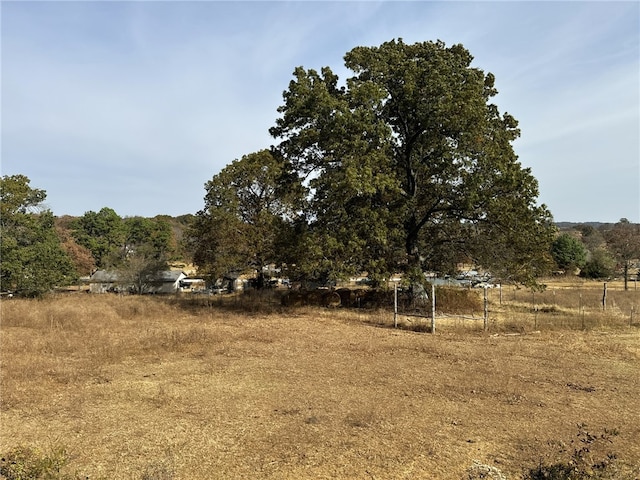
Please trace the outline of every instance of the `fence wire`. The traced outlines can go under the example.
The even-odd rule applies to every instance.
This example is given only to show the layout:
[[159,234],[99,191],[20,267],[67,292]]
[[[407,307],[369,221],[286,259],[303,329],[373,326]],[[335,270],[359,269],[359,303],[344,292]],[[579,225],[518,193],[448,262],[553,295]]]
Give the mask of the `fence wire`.
[[[624,290],[621,283],[591,283],[552,285],[542,291],[506,286],[496,288],[474,289],[459,287],[438,287],[423,297],[416,298],[400,290],[396,298],[392,289],[382,292],[368,292],[363,289],[347,289],[329,290],[313,293],[295,293],[285,290],[248,291],[227,295],[192,296],[188,302],[215,308],[224,308],[251,313],[283,313],[306,307],[321,308],[343,314],[350,312],[350,316],[363,322],[425,332],[432,331],[432,323],[435,319],[436,330],[461,329],[515,332],[551,329],[588,329],[610,326],[640,326],[640,291],[634,283],[630,283],[628,290]],[[435,316],[433,309],[435,292]]]

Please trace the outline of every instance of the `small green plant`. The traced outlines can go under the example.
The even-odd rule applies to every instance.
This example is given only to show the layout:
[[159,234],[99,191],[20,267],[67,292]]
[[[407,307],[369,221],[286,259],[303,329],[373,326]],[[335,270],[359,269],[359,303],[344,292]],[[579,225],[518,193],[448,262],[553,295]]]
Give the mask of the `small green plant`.
[[0,478],[8,480],[78,480],[84,477],[65,474],[62,471],[68,461],[68,455],[66,449],[60,446],[52,448],[50,452],[46,453],[32,447],[26,446],[18,446],[9,451],[0,458]]
[[570,448],[561,448],[561,454],[570,453],[570,458],[566,461],[561,461],[548,464],[542,464],[531,470],[524,476],[524,480],[611,480],[624,478],[622,473],[617,464],[617,454],[610,452],[605,452],[605,446],[613,443],[613,438],[620,433],[616,430],[604,430],[603,434],[595,435],[587,431],[585,424],[579,424],[576,439],[572,440]]

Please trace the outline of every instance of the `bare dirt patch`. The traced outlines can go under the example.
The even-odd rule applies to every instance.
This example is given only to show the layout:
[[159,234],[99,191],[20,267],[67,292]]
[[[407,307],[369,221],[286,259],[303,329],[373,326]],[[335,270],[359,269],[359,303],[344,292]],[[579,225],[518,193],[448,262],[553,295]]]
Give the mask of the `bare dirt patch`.
[[576,425],[585,424],[595,434],[610,428],[620,431],[610,447],[629,470],[640,467],[640,333],[637,328],[589,331],[562,330],[520,335],[459,330],[434,335],[377,326],[362,314],[318,308],[267,313],[245,313],[216,308],[186,308],[180,303],[151,298],[76,295],[39,302],[16,300],[2,302],[1,345],[0,452],[23,444],[46,450],[63,444],[69,454],[68,469],[94,478],[125,479],[264,478],[268,479],[333,478],[462,479],[475,460],[498,468],[509,478],[521,478],[524,471],[554,457],[576,437]]

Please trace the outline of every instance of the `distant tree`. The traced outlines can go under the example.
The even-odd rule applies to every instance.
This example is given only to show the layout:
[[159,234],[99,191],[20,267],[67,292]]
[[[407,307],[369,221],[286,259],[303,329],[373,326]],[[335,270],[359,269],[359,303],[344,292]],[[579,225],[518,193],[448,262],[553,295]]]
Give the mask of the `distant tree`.
[[234,161],[206,183],[205,208],[197,213],[189,234],[194,253],[194,262],[202,272],[216,278],[232,272],[241,272],[251,269],[258,273],[258,288],[264,284],[263,270],[266,265],[279,261],[277,243],[286,219],[295,217],[296,190],[282,189],[280,181],[285,172],[283,163],[267,150],[263,150]]
[[604,230],[603,234],[609,248],[618,264],[622,266],[624,277],[624,288],[628,291],[628,273],[632,260],[636,260],[640,259],[640,224],[634,224],[623,218],[612,227]]
[[72,230],[71,225],[74,221],[74,217],[64,216],[56,218],[55,223],[55,227],[57,234],[60,239],[63,250],[66,252],[73,264],[76,272],[80,276],[88,276],[94,271],[96,266],[91,251],[85,247],[77,243],[72,234]]
[[23,175],[12,175],[10,176],[3,176],[2,179],[0,194],[0,223],[11,222],[16,218],[15,214],[35,213],[44,209],[42,204],[46,198],[46,191],[30,187],[30,179]]
[[170,223],[163,217],[155,218],[133,217],[122,218],[112,209],[105,207],[98,212],[87,212],[73,223],[74,235],[78,243],[88,248],[92,253],[98,267],[115,271],[127,285],[132,285],[136,293],[145,293],[150,285],[156,282],[160,273],[169,268],[168,261],[172,253],[172,231]]
[[122,218],[112,208],[104,207],[98,212],[89,211],[75,221],[73,227],[74,228],[73,235],[77,242],[90,250],[94,258],[96,265],[100,268],[106,268],[117,264],[118,260],[122,258],[123,250],[125,243],[126,233]]
[[461,45],[446,46],[441,42],[427,42],[408,45],[399,40],[385,43],[378,47],[356,47],[345,55],[345,65],[355,73],[341,86],[329,66],[318,71],[296,68],[271,134],[281,142],[276,147],[299,182],[307,188],[306,225],[299,225],[297,231],[304,237],[296,243],[307,247],[296,263],[324,277],[338,277],[364,270],[380,280],[400,270],[418,279],[424,270],[448,268],[461,258],[470,258],[507,280],[531,283],[550,263],[549,249],[554,233],[551,216],[546,207],[537,205],[538,185],[530,170],[521,166],[511,144],[519,135],[516,121],[510,114],[501,114],[491,100],[497,93],[493,75],[471,66],[473,56]]
[[41,296],[56,286],[67,285],[76,279],[72,263],[60,244],[60,240],[55,230],[53,213],[41,206],[47,195],[44,190],[30,188],[30,179],[23,175],[3,176],[0,180],[0,191],[2,216],[0,222],[0,259],[0,289],[12,291],[19,295],[31,297]]
[[152,218],[158,225],[163,224],[166,229],[167,241],[167,255],[172,260],[180,260],[184,261],[190,258],[182,249],[182,243],[185,227],[180,218],[188,217],[193,215],[177,217],[173,217],[168,215],[158,215]]
[[570,234],[565,233],[558,236],[551,245],[551,254],[558,268],[567,272],[571,272],[578,268],[582,268],[585,264],[587,260],[587,251],[582,242]]
[[191,227],[195,218],[195,214],[187,214],[176,217],[172,217],[169,221],[172,233],[172,258],[178,260],[189,263],[193,260],[193,253],[192,246],[188,240],[187,233]]
[[605,246],[605,240],[601,232],[597,229],[590,225],[587,224],[576,227],[579,232],[580,230],[582,242],[588,251],[594,251]]
[[149,289],[161,283],[161,274],[169,268],[166,258],[162,255],[158,256],[156,251],[147,246],[137,248],[135,252],[131,252],[128,256],[119,263],[115,270],[118,274],[120,282],[132,287],[133,293],[140,294],[148,293]]
[[172,233],[170,224],[165,218],[159,218],[129,217],[123,220],[123,225],[125,233],[125,250],[127,254],[143,246],[147,247],[148,254],[157,258],[168,258],[171,253]]
[[147,292],[151,286],[158,285],[161,273],[169,268],[167,261],[170,255],[171,241],[171,227],[165,219],[159,218],[152,219],[139,217],[124,218],[125,244],[122,250],[122,256],[119,260],[115,269],[123,282],[133,286],[134,293],[142,294]]
[[585,264],[580,273],[581,277],[593,279],[605,279],[609,278],[614,274],[616,262],[606,248],[599,248],[592,252],[590,257]]

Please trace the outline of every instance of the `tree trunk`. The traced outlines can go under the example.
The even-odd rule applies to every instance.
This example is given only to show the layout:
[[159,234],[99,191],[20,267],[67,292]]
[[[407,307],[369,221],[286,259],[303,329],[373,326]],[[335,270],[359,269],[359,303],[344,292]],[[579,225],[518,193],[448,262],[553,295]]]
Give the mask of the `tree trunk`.
[[264,270],[262,264],[259,267],[257,276],[256,281],[256,289],[258,290],[262,290],[265,286],[265,279]]
[[416,218],[412,215],[405,224],[406,239],[405,244],[408,266],[408,272],[411,274],[420,271],[420,257],[418,245],[418,237],[416,225]]

